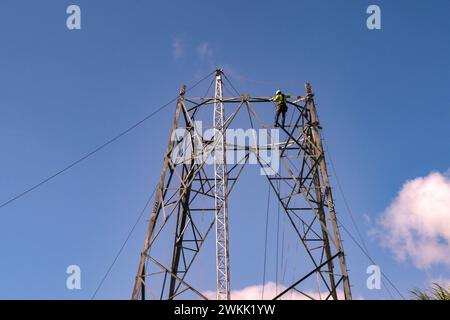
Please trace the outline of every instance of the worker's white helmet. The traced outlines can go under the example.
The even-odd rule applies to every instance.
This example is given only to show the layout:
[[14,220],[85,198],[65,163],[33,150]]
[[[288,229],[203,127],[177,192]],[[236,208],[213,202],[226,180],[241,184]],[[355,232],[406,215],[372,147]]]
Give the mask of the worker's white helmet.
[[281,94],[281,90],[277,90],[276,93],[276,95]]

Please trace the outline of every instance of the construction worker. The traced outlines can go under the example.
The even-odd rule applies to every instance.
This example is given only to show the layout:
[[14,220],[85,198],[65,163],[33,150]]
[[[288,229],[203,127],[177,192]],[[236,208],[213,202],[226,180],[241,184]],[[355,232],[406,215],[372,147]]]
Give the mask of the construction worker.
[[288,109],[286,101],[287,98],[290,98],[290,96],[285,94],[280,91],[282,90],[277,90],[276,93],[275,97],[271,98],[270,100],[274,102],[277,102],[276,109],[274,125],[276,127],[278,127],[278,122],[280,114],[281,112],[282,118],[282,127],[286,126],[285,125],[285,121],[287,109]]

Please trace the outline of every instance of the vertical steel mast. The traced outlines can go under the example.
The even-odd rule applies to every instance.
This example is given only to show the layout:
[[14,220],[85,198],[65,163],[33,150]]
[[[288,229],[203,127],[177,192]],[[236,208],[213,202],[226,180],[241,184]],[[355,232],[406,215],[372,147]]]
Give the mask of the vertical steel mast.
[[222,70],[216,70],[215,89],[214,112],[214,141],[216,145],[214,155],[214,176],[215,186],[214,190],[215,202],[216,249],[216,280],[217,300],[230,300],[230,294],[229,248],[228,227],[227,198],[227,176],[225,151],[226,137],[224,127],[224,114],[223,93]]

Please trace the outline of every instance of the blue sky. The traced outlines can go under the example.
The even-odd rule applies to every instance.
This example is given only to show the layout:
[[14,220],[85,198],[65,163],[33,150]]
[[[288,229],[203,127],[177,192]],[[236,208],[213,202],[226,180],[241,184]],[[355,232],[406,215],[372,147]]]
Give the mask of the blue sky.
[[[220,5],[210,1],[187,2],[183,1],[41,1],[3,0],[0,4],[0,107],[0,133],[1,157],[0,202],[4,202],[78,158],[145,116],[176,95],[181,84],[194,82],[221,65],[239,90],[257,95],[271,95],[277,88],[293,94],[303,94],[303,82],[310,81],[317,96],[318,109],[327,144],[346,195],[372,255],[404,295],[415,286],[426,286],[434,278],[450,278],[448,266],[438,264],[421,270],[409,261],[398,262],[387,248],[366,235],[406,181],[449,169],[450,72],[449,11],[448,1],[277,1],[228,1]],[[90,298],[145,203],[159,176],[174,108],[170,107],[103,151],[26,196],[0,210],[0,298],[86,299]],[[147,225],[146,213],[96,298],[129,298]],[[385,290],[371,291],[366,288],[366,267],[370,264],[348,237],[343,235],[354,295],[369,298],[390,298]],[[262,261],[263,247],[238,246],[247,236],[249,223],[235,223],[231,255],[244,257],[251,250],[250,260]],[[261,272],[250,272],[247,261],[236,258],[233,262],[232,286],[237,289],[261,283]],[[245,195],[251,183],[248,179],[240,189],[250,202],[237,205],[235,212],[265,212],[266,188],[258,187]],[[382,9],[382,30],[371,31],[366,28],[366,7],[374,2]],[[66,27],[66,7],[71,4],[80,5],[82,12],[82,30],[69,31]],[[66,266],[78,264],[82,271],[82,290],[66,290]],[[253,222],[255,245],[263,241],[264,218]],[[336,193],[337,209],[347,227],[352,229],[342,198]],[[272,109],[261,114],[271,122]],[[203,290],[214,290],[212,284],[204,284]],[[273,281],[272,265],[268,277]]]

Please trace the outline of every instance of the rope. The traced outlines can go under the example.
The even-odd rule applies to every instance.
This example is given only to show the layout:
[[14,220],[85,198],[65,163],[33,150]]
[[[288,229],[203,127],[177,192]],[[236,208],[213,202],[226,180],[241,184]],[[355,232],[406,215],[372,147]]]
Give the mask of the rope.
[[126,238],[113,260],[99,284],[96,289],[91,298],[92,301],[96,296],[98,292],[101,288],[106,279],[107,278],[118,259],[135,229],[141,219],[149,204],[154,195],[157,188],[155,187],[151,194],[148,198],[144,207],[141,211],[139,215],[128,234]]
[[215,77],[214,79],[213,77],[208,88],[205,94],[204,95],[205,98],[208,94],[212,86],[215,81]]
[[[364,254],[370,261],[372,263],[376,265],[377,264],[371,257],[362,247],[348,230],[343,224],[339,222],[340,227],[343,229],[352,240],[360,249]],[[403,300],[405,300],[405,298],[399,290],[393,283],[386,274],[382,271],[381,272],[382,276],[384,276],[388,282],[394,289]]]
[[[151,118],[178,99],[178,96],[161,106],[151,113],[145,117],[117,135],[110,139],[105,142],[80,158],[74,161],[67,166],[46,178],[36,184],[13,197],[6,201],[0,204],[0,209],[6,206],[19,199],[60,175],[74,167],[103,149],[119,139]],[[197,82],[186,90],[186,92],[190,91],[206,79],[212,75],[215,71],[209,74]]]
[[[276,239],[277,237],[276,246],[276,295],[278,295],[278,274],[279,256],[279,235],[280,217],[280,201],[278,201],[277,223],[277,228]],[[278,182],[278,190],[280,190],[280,182]]]
[[234,87],[234,86],[225,74],[223,73],[224,76],[226,80],[230,85],[231,87],[235,92],[239,97],[240,95],[239,91]]
[[[366,244],[354,217],[353,213],[348,202],[337,174],[334,165],[328,146],[325,139],[323,139],[324,145],[328,155],[333,173],[334,177],[335,176],[339,191],[343,200],[348,213],[351,219],[352,223],[354,227],[357,232],[361,245],[357,240],[343,224],[339,220],[339,224],[363,253],[370,261],[371,263],[376,264],[372,258],[367,248]],[[382,275],[386,280],[394,289],[402,299],[406,299],[399,290],[385,273],[381,272]],[[386,287],[388,293],[392,298],[392,294],[389,290],[387,286]]]
[[281,254],[280,269],[281,275],[281,284],[284,285],[285,283],[285,274],[284,270],[286,267],[287,261],[285,261],[284,253],[286,244],[285,243],[285,215],[283,214],[282,222],[282,227]]
[[[157,187],[156,185],[155,187],[148,199],[144,207],[141,212],[136,221],[129,232],[124,242],[106,272],[91,298],[91,300],[93,300],[98,292],[101,288],[104,282],[110,273],[110,272],[118,259],[123,250],[125,246],[135,229],[137,225],[141,219],[148,206],[156,191]],[[206,97],[210,90],[214,82],[214,78],[213,78],[205,94],[204,93],[204,97]],[[197,85],[204,80],[209,77],[212,73],[202,79],[189,89],[191,90]],[[186,90],[187,93],[190,90]],[[147,260],[146,262],[145,261],[147,267]]]
[[269,213],[270,203],[271,186],[269,183],[268,188],[267,207],[266,212],[266,216],[265,235],[265,239],[264,256],[263,275],[263,279],[262,283],[263,283],[262,293],[261,300],[265,299],[264,298],[264,294],[266,278],[266,272],[267,256],[268,228]]
[[351,219],[353,225],[364,248],[368,253],[368,250],[366,244],[354,217],[353,213],[346,198],[344,194],[343,189],[336,171],[332,157],[325,139],[323,139],[323,140],[327,154],[328,152],[328,157],[333,173],[334,177],[335,176],[339,191],[344,202],[344,204]]

